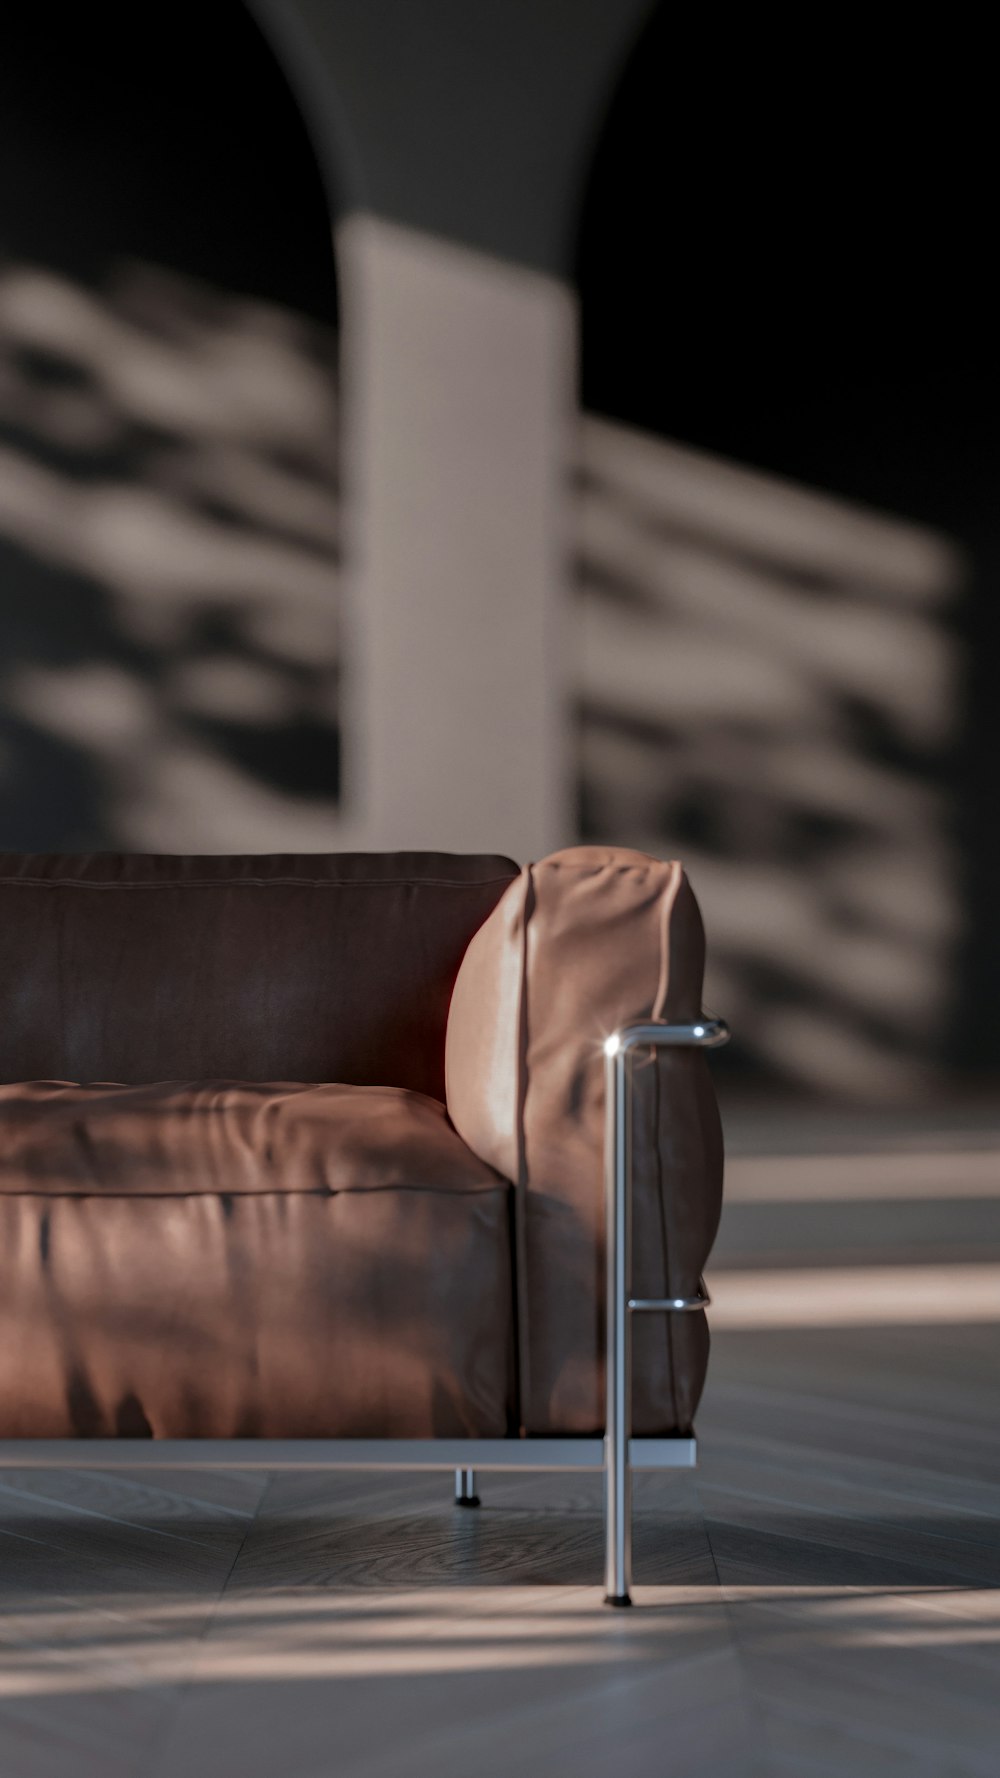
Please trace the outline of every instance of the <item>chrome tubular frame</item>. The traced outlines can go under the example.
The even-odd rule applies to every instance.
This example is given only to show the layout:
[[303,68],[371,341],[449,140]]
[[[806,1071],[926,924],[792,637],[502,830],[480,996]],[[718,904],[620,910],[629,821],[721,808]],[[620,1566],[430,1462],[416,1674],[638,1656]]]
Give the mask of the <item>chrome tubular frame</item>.
[[632,1438],[630,1427],[631,1361],[630,1319],[637,1312],[685,1313],[703,1308],[709,1300],[704,1290],[692,1297],[638,1298],[631,1297],[631,1196],[630,1059],[637,1048],[677,1046],[717,1047],[729,1039],[723,1022],[707,1019],[692,1025],[640,1024],[619,1029],[606,1043],[607,1360],[607,1412],[605,1437],[300,1440],[169,1440],[101,1438],[0,1441],[0,1468],[58,1468],[76,1470],[161,1470],[203,1468],[262,1470],[387,1469],[454,1470],[456,1503],[468,1506],[478,1504],[475,1470],[522,1471],[604,1471],[606,1552],[605,1593],[609,1605],[631,1604],[631,1471],[691,1468],[697,1460],[694,1437]]
[[[178,1440],[103,1438],[22,1439],[0,1442],[0,1469],[54,1469],[107,1471],[208,1469],[260,1471],[392,1470],[473,1472],[477,1471],[604,1471],[605,1441],[597,1437],[538,1437],[332,1440],[206,1439]],[[694,1438],[637,1438],[630,1441],[629,1461],[632,1469],[671,1469],[692,1467],[696,1459]]]
[[681,1313],[702,1310],[709,1300],[703,1286],[695,1297],[632,1298],[631,1197],[632,1186],[631,1061],[636,1049],[670,1047],[718,1047],[728,1041],[729,1031],[722,1021],[707,1018],[692,1024],[635,1024],[616,1031],[605,1042],[606,1129],[605,1166],[607,1272],[606,1295],[607,1338],[606,1349],[605,1512],[606,1559],[605,1568],[605,1600],[611,1606],[631,1605],[631,1470],[634,1465],[631,1437],[631,1313],[647,1311]]

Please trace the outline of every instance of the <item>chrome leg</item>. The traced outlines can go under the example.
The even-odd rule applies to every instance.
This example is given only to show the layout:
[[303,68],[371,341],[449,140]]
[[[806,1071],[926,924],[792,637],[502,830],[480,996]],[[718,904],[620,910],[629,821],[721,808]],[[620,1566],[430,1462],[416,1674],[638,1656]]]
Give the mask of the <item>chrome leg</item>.
[[630,1293],[630,1125],[628,1098],[630,1080],[625,1049],[608,1045],[606,1053],[606,1151],[605,1155],[607,1272],[606,1428],[605,1439],[605,1533],[606,1537],[605,1600],[609,1605],[623,1607],[631,1605],[631,1473],[629,1459],[631,1370],[629,1297]]
[[461,1507],[472,1508],[480,1506],[480,1500],[476,1491],[476,1471],[472,1468],[455,1468],[455,1505]]

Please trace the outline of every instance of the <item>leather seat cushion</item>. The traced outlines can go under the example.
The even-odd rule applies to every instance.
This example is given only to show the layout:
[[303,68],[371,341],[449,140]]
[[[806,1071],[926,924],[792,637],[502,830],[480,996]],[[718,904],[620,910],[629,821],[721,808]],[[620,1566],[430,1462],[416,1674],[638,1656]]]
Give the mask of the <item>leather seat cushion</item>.
[[512,1419],[512,1296],[507,1183],[463,1145],[438,1102],[406,1089],[218,1081],[140,1086],[31,1082],[0,1086],[0,1437],[130,1436],[225,1438],[503,1436]]

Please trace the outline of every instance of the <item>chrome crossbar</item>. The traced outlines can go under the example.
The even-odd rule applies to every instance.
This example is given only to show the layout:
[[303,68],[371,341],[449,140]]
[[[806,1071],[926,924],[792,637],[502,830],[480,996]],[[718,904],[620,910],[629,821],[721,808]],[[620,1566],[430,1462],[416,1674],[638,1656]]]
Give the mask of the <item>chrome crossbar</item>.
[[657,1298],[630,1298],[627,1305],[628,1309],[635,1312],[645,1312],[650,1311],[682,1313],[702,1310],[710,1306],[711,1299],[701,1280],[698,1294],[687,1297]]

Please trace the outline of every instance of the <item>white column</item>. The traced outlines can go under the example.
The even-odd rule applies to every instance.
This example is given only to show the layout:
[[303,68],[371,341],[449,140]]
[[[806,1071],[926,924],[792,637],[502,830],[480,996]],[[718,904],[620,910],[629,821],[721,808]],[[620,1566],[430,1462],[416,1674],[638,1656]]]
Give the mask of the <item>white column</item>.
[[337,248],[342,300],[345,729],[343,826],[352,843],[377,848],[410,847],[504,851],[519,859],[538,857],[573,837],[566,709],[567,532],[565,522],[575,388],[575,311],[570,293],[558,281],[369,216],[353,214],[338,227]]

